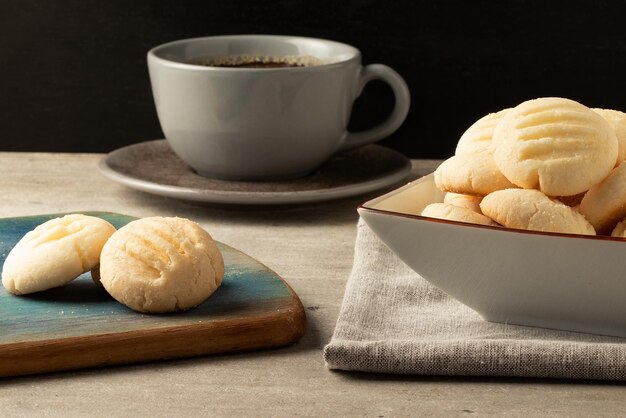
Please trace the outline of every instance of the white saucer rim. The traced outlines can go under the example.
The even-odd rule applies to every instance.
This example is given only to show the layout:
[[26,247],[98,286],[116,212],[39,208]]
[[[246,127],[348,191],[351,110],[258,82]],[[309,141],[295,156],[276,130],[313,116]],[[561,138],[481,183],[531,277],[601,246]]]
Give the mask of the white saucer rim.
[[369,180],[336,187],[310,190],[269,192],[263,191],[255,192],[243,191],[206,190],[170,185],[166,185],[144,180],[118,172],[108,165],[107,160],[112,153],[118,152],[137,144],[119,148],[105,155],[98,163],[98,169],[106,178],[133,189],[149,193],[178,199],[209,203],[253,205],[290,204],[318,202],[359,195],[398,183],[408,177],[411,171],[411,164],[408,158],[395,150],[385,147],[389,151],[393,152],[405,160],[403,166],[385,175]]

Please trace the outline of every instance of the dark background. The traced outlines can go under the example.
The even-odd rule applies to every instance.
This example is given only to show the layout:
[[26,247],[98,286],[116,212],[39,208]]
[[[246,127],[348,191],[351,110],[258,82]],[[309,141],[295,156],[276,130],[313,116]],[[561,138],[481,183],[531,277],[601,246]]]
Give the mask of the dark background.
[[[362,50],[364,63],[382,62],[396,69],[406,80],[412,92],[412,108],[403,127],[383,143],[412,157],[435,158],[450,155],[460,134],[476,119],[487,113],[514,105],[526,99],[550,95],[570,97],[592,107],[626,109],[626,6],[620,1],[375,1],[371,0],[317,1],[290,0],[260,1],[36,0],[0,0],[0,150],[29,151],[107,152],[124,145],[162,137],[151,95],[144,55],[151,46],[177,39],[200,36],[246,33],[288,34],[328,38],[352,44]],[[390,90],[381,82],[370,83],[355,106],[351,128],[356,129],[371,126],[385,117],[393,103]]]

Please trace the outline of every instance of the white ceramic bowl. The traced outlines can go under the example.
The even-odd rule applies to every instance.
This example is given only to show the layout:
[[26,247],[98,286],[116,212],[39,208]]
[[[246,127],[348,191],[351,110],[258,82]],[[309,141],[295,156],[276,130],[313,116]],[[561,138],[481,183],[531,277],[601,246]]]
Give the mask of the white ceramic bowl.
[[359,209],[359,213],[379,238],[410,267],[431,283],[478,312],[485,319],[490,321],[626,337],[626,239],[530,231],[485,226],[417,216],[427,204],[442,201],[444,193],[437,189],[431,174],[364,204]]

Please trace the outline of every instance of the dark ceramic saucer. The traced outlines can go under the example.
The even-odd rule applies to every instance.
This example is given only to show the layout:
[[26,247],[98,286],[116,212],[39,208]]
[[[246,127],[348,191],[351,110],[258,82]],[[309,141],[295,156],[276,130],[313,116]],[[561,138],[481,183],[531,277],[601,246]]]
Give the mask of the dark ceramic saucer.
[[407,158],[394,150],[378,145],[369,145],[339,154],[333,157],[315,172],[305,177],[290,180],[257,182],[229,181],[208,178],[200,176],[175,155],[164,139],[139,143],[118,149],[106,155],[99,163],[100,170],[107,177],[128,187],[146,192],[180,199],[223,204],[252,205],[294,204],[298,203],[317,202],[356,195],[376,190],[399,182],[409,176],[411,165]]

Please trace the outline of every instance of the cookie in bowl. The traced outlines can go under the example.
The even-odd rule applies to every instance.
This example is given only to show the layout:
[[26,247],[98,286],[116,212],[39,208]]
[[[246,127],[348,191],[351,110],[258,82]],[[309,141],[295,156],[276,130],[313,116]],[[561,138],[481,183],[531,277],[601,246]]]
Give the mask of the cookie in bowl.
[[506,114],[511,109],[505,109],[497,112],[488,114],[478,120],[473,124],[463,133],[458,142],[455,151],[455,155],[464,154],[474,154],[486,151],[493,151],[492,146],[492,139],[495,128],[499,122]]
[[498,224],[488,217],[467,208],[445,203],[432,203],[424,208],[421,214],[422,216],[470,223],[493,226],[498,226]]
[[618,153],[616,165],[620,164],[626,160],[626,113],[611,109],[592,108],[592,110],[597,113],[605,119],[613,129],[616,135],[618,142]]
[[502,225],[511,228],[551,232],[591,235],[597,234],[592,225],[578,211],[555,199],[551,199],[538,190],[526,189],[508,189],[491,193],[483,198],[480,204],[482,212],[488,217]]
[[609,175],[599,183],[591,188],[584,196],[580,204],[579,210],[589,221],[600,234],[608,234],[615,226],[620,221],[626,216],[626,163],[622,163],[617,168],[613,169]]
[[507,179],[520,188],[539,190],[550,196],[570,196],[583,193],[605,178],[616,164],[618,153],[618,141],[614,130],[608,122],[597,113],[575,101],[562,98],[541,98],[523,102],[508,112],[498,123],[493,133],[494,159],[497,166]]
[[515,187],[499,170],[494,161],[490,151],[483,151],[475,154],[461,154],[453,156],[442,163],[435,171],[435,181],[437,186],[442,190],[456,193],[483,196],[497,190]]
[[452,205],[461,207],[472,210],[477,213],[482,214],[480,207],[480,203],[482,199],[482,196],[469,195],[450,192],[447,192],[444,197],[443,203],[447,203]]

